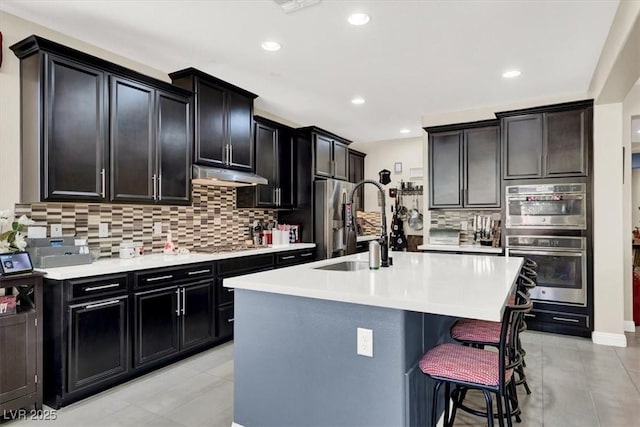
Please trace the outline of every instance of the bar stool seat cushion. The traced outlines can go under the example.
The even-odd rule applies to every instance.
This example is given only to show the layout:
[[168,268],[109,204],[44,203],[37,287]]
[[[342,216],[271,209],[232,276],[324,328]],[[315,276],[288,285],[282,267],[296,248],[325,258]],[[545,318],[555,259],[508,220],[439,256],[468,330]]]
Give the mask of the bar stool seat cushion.
[[[480,349],[449,343],[445,343],[437,346],[425,353],[419,362],[419,366],[422,372],[435,378],[489,386],[499,386],[499,356],[497,352]],[[507,369],[505,373],[505,381],[510,381],[514,369]]]
[[498,344],[500,340],[501,324],[500,322],[496,322],[472,319],[460,319],[455,323],[451,329],[450,334],[453,339],[463,342],[482,343],[493,343]]

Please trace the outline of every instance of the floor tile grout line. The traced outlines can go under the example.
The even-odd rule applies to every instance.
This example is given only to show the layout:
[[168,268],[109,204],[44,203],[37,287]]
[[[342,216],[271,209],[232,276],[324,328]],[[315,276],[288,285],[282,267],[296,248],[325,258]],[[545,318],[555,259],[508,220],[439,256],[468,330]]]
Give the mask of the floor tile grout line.
[[628,369],[617,350],[614,347],[614,353],[622,366],[627,377],[638,393],[640,396],[640,389],[631,376]]
[[602,423],[600,417],[600,416],[598,413],[594,398],[593,393],[590,389],[589,391],[589,395],[593,409],[594,413],[595,413],[597,422],[598,422],[598,426],[602,427]]

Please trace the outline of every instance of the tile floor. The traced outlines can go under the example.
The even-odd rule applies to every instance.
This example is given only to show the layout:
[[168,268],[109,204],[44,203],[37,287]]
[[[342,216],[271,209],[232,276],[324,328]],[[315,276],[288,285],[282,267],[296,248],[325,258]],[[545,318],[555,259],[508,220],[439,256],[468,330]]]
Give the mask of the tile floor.
[[[635,333],[627,334],[628,348],[618,348],[596,345],[586,339],[526,331],[522,338],[527,352],[527,378],[533,393],[529,397],[520,392],[523,415],[523,422],[514,426],[529,427],[535,426],[556,427],[623,427],[640,425],[640,327]],[[233,343],[227,343],[59,410],[55,421],[40,422],[40,425],[79,426],[192,426],[231,427],[233,414]],[[463,413],[458,413],[455,426],[485,426],[482,419]],[[5,424],[9,427],[33,426],[37,421],[15,421]]]

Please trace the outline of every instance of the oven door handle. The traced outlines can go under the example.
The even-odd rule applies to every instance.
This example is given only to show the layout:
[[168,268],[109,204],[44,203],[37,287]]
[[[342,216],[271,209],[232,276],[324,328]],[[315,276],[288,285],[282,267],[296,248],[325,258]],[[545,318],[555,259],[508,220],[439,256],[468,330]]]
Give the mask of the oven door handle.
[[565,251],[531,251],[518,249],[514,250],[515,249],[510,249],[508,254],[515,255],[530,255],[553,256],[576,257],[583,257],[587,251],[581,250],[573,251],[569,250]]

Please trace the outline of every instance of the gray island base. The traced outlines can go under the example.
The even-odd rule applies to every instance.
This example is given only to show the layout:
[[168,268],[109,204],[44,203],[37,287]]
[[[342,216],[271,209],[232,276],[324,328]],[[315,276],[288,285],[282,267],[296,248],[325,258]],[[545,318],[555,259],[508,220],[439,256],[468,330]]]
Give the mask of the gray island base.
[[[364,260],[367,253],[230,279],[224,286],[235,287],[234,358],[234,425],[247,427],[262,426],[323,426],[423,426],[428,424],[431,407],[430,386],[417,365],[423,353],[437,344],[449,341],[449,328],[467,303],[477,308],[468,317],[498,320],[513,286],[523,259],[465,255],[394,253],[394,267],[379,271],[335,272],[313,268],[345,260]],[[373,330],[373,357],[357,355],[357,327]],[[408,303],[417,298],[430,299],[420,311],[399,308],[404,299]],[[478,307],[488,301],[480,296],[491,293],[491,307]],[[455,265],[457,273],[445,272]],[[486,258],[480,264],[472,258]],[[385,298],[392,307],[384,307]],[[477,283],[487,286],[483,291]]]

